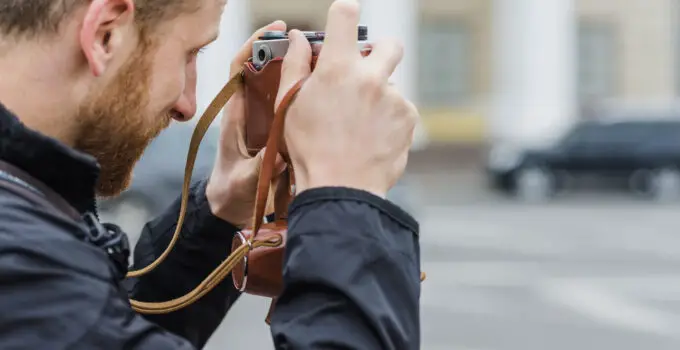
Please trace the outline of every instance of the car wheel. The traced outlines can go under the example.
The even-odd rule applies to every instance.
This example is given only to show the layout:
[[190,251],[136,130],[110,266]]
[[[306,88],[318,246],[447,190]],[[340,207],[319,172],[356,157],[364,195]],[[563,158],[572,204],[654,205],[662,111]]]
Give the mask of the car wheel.
[[120,202],[107,213],[102,215],[102,221],[110,222],[119,226],[127,234],[132,245],[136,244],[142,229],[146,223],[150,220],[151,211],[148,205],[146,205],[144,201],[138,198],[126,198]]
[[680,196],[680,171],[675,167],[664,167],[653,170],[649,179],[649,190],[653,199],[660,202],[667,202],[677,200]]
[[651,197],[650,180],[652,177],[652,171],[648,169],[638,169],[631,174],[628,181],[628,185],[630,189],[634,194],[645,197]]
[[549,170],[539,167],[532,166],[520,169],[515,177],[515,193],[518,199],[527,202],[539,202],[544,201],[551,197],[554,191],[555,177]]
[[571,172],[564,170],[560,170],[562,171],[551,172],[552,184],[552,190],[554,195],[560,195],[565,193],[569,191],[575,187],[576,180],[574,176]]

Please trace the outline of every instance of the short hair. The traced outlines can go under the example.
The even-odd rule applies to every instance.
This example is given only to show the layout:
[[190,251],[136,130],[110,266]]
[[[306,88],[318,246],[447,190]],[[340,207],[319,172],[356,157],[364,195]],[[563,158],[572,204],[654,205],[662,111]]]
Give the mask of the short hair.
[[[56,34],[64,20],[70,16],[78,7],[88,4],[91,0],[0,0],[0,36],[15,36],[30,37],[48,34]],[[197,8],[197,0],[134,0],[136,15],[136,23],[147,29],[152,28],[160,22],[173,18],[182,13]]]

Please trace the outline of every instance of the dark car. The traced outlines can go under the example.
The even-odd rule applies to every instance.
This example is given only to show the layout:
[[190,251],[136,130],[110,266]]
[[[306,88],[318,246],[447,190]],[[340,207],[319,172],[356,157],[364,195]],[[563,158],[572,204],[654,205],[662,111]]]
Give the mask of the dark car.
[[487,165],[487,172],[494,187],[525,199],[543,199],[578,182],[582,178],[598,178],[605,181],[623,181],[627,187],[637,192],[659,199],[677,197],[680,186],[680,120],[660,120],[596,121],[583,122],[578,124],[553,146],[545,149],[518,150],[510,148],[497,147],[491,150]]
[[[103,220],[119,224],[123,230],[131,234],[131,239],[135,240],[143,225],[149,220],[159,214],[181,195],[186,159],[189,145],[195,125],[188,123],[174,123],[171,127],[164,131],[151,143],[134,169],[132,183],[130,187],[118,197],[99,201],[100,214]],[[211,127],[206,134],[200,146],[192,178],[194,180],[205,178],[210,175],[216,156],[219,139],[219,128]],[[402,179],[388,194],[388,199],[394,202],[413,215],[416,208],[413,186],[407,186],[408,179]]]

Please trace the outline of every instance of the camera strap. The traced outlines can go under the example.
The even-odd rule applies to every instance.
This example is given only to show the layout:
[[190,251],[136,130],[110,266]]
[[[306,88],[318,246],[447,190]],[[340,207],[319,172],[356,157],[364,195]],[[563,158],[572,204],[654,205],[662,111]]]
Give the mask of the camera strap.
[[[110,224],[101,224],[93,214],[89,213],[83,216],[64,199],[50,188],[21,170],[7,163],[0,161],[0,185],[7,183],[12,188],[35,201],[46,202],[74,220],[85,221],[89,230],[87,240],[105,250],[116,267],[120,278],[139,277],[152,271],[169,255],[179,238],[188,205],[190,182],[200,144],[210,125],[229,100],[243,85],[243,71],[233,76],[211,103],[197,123],[191,140],[186,162],[179,215],[175,231],[170,242],[163,253],[150,264],[142,269],[127,271],[127,263],[130,249],[127,237],[117,226]],[[150,314],[168,313],[186,307],[201,298],[226,278],[236,265],[249,250],[261,247],[279,247],[283,240],[279,237],[265,240],[255,240],[233,253],[221,264],[200,284],[193,290],[181,297],[164,302],[144,302],[130,299],[131,307],[139,313]],[[270,132],[269,146],[265,151],[258,181],[257,198],[253,225],[256,233],[263,222],[270,184],[273,176],[278,143],[283,134],[283,118],[290,103],[302,85],[302,80],[284,97]]]
[[198,151],[202,140],[215,118],[234,94],[243,86],[243,70],[232,77],[213,100],[198,121],[193,132],[188,151],[182,188],[179,217],[178,218],[176,228],[169,244],[161,255],[157,259],[147,266],[141,269],[127,272],[127,277],[138,277],[150,272],[158,266],[167,257],[178,240],[185,218],[189,197],[189,190],[193,171]]
[[[21,189],[28,196],[42,196],[59,209],[74,219],[83,220],[95,230],[90,232],[90,241],[103,248],[107,252],[122,275],[126,271],[126,278],[139,277],[150,272],[166,259],[178,240],[185,218],[189,197],[189,188],[199,146],[208,129],[216,117],[233,95],[244,86],[244,71],[242,70],[232,77],[213,100],[198,121],[191,139],[186,162],[179,215],[176,227],[171,240],[163,253],[150,264],[139,270],[127,271],[127,259],[129,254],[129,246],[125,234],[115,228],[115,224],[109,227],[93,224],[99,222],[95,217],[83,217],[60,196],[44,185],[10,165],[0,162],[0,171],[5,174],[0,180],[5,179]],[[259,174],[252,228],[254,233],[247,242],[235,250],[208,276],[194,289],[181,297],[163,302],[146,302],[130,299],[131,306],[135,311],[145,314],[158,314],[169,313],[187,307],[208,293],[228,276],[234,268],[250,251],[262,247],[280,247],[284,242],[280,234],[263,239],[255,239],[263,221],[280,141],[283,136],[284,119],[288,108],[304,83],[304,79],[294,85],[286,94],[276,112],[270,131]],[[421,272],[421,282],[426,276]]]
[[[276,157],[280,141],[283,136],[284,118],[288,108],[305,80],[301,80],[287,92],[275,114],[270,131],[259,174],[253,220],[253,234],[249,241],[234,251],[207,277],[195,288],[184,296],[164,302],[143,302],[135,300],[131,300],[132,307],[139,313],[150,314],[159,314],[172,312],[190,305],[206,294],[224,280],[249,251],[262,247],[278,247],[284,243],[282,237],[278,235],[261,240],[255,239],[258,231],[263,222],[270,188],[273,177]],[[165,259],[179,238],[188,200],[190,182],[197,151],[204,134],[217,115],[237,90],[243,88],[243,70],[232,77],[209,106],[197,123],[190,145],[186,163],[180,210],[177,226],[170,243],[162,254],[153,262],[145,268],[127,273],[129,277],[141,276],[151,271]]]
[[[273,235],[263,239],[256,239],[258,231],[262,226],[272,181],[274,174],[275,162],[283,136],[285,116],[289,107],[302,87],[306,79],[299,81],[287,91],[276,111],[271,125],[259,174],[252,227],[252,234],[249,240],[236,249],[197,286],[193,290],[181,297],[163,302],[144,302],[130,299],[132,307],[138,312],[145,314],[158,314],[169,313],[187,307],[205,295],[225,279],[250,251],[262,247],[276,248],[284,244],[283,239],[280,235]],[[178,240],[185,217],[189,194],[189,188],[196,155],[202,139],[212,122],[233,95],[244,87],[244,71],[242,70],[232,77],[213,100],[197,123],[191,140],[186,162],[185,173],[182,191],[180,211],[175,232],[169,244],[164,251],[156,260],[146,267],[139,270],[128,272],[128,277],[135,277],[143,275],[151,271],[161,263],[168,255]],[[279,204],[276,211],[286,216],[284,205]],[[420,280],[425,280],[425,274],[421,272]]]

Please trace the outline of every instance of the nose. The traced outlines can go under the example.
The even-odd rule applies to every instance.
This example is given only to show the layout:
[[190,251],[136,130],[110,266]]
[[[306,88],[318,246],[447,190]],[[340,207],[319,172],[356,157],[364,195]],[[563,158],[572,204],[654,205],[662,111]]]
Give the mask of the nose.
[[185,91],[175,105],[174,110],[179,113],[174,113],[173,117],[178,121],[183,122],[192,119],[196,112],[196,101],[195,94],[190,92]]
[[181,122],[190,120],[195,115],[197,110],[196,93],[197,77],[195,59],[193,62],[187,66],[186,72],[184,89],[180,97],[175,104],[174,109],[176,112],[174,118]]

